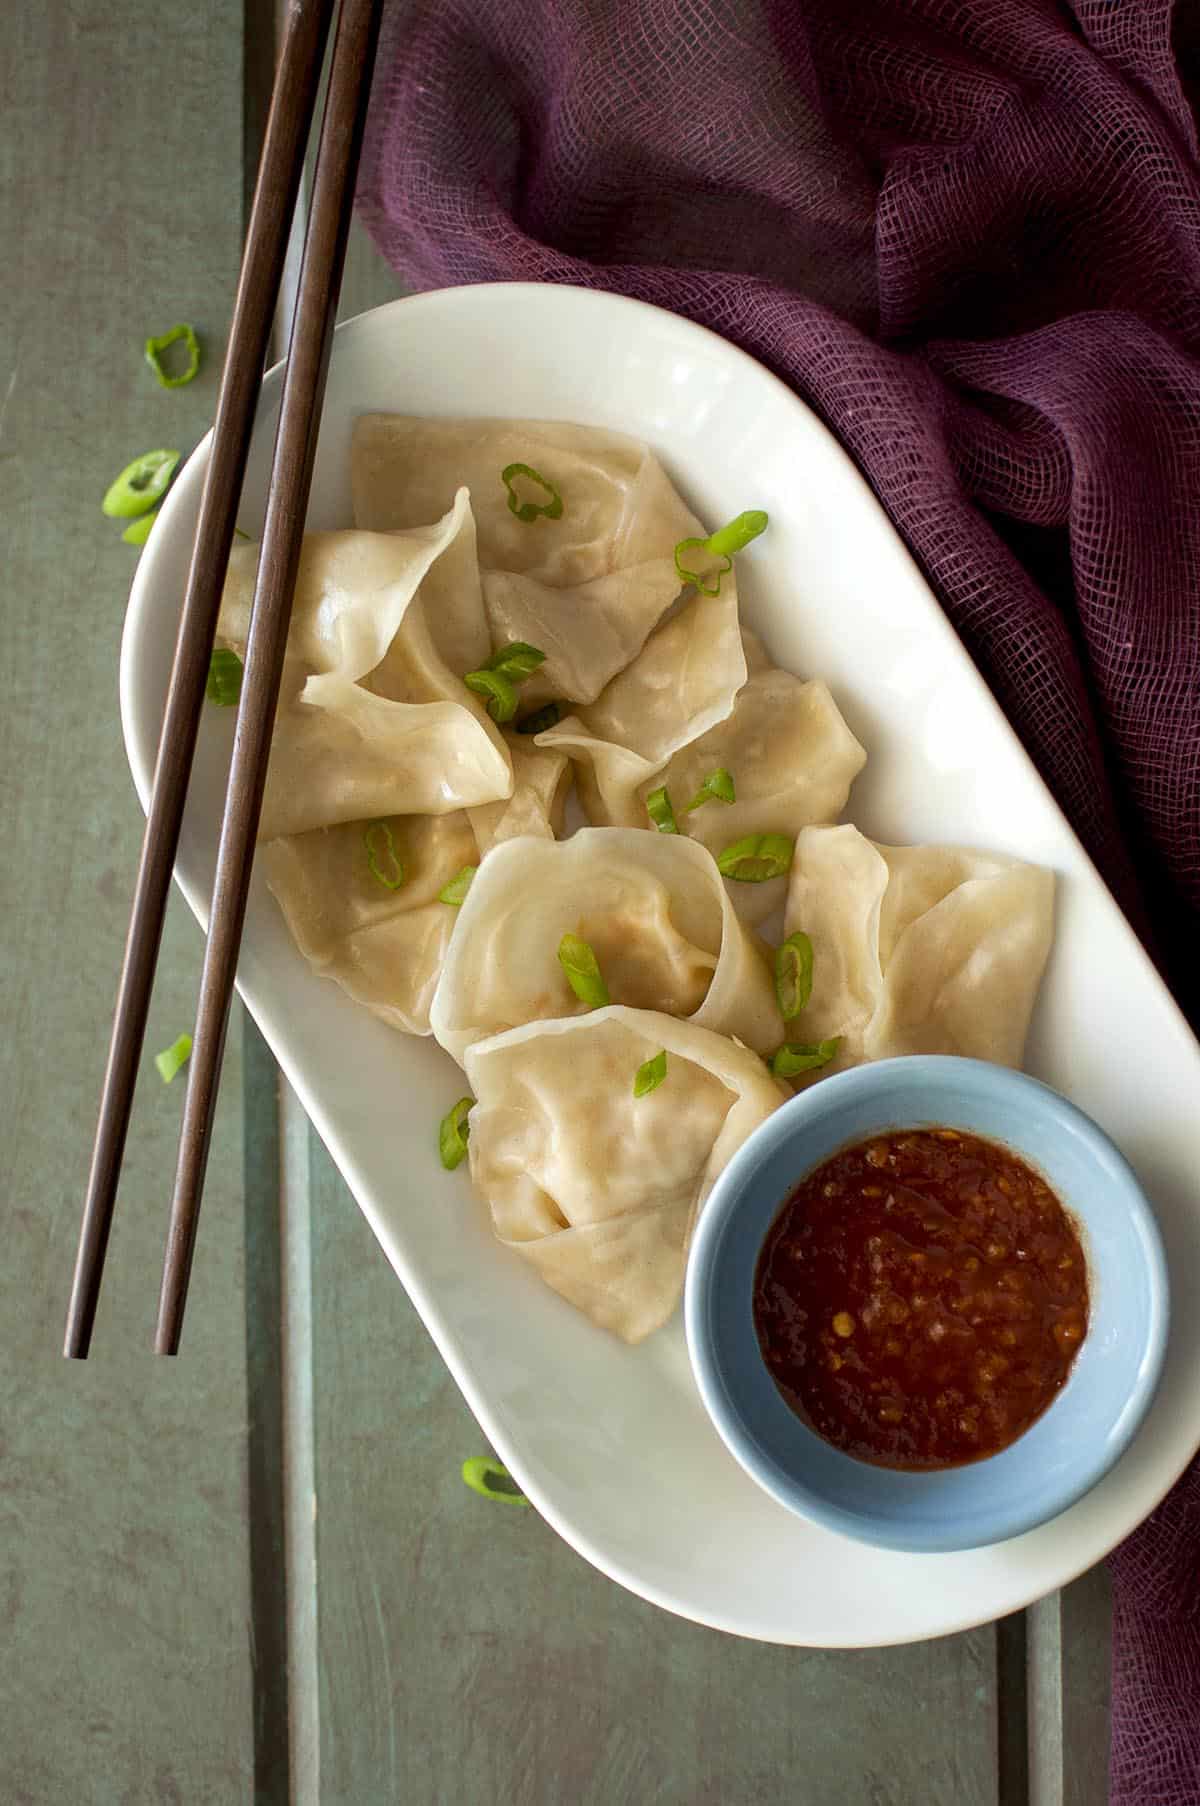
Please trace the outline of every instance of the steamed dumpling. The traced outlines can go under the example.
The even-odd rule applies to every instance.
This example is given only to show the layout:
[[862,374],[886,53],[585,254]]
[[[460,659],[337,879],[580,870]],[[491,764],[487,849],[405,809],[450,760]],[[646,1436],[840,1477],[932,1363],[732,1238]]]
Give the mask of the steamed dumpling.
[[513,790],[510,798],[470,808],[467,812],[476,840],[480,859],[495,845],[525,834],[551,840],[562,835],[566,796],[570,786],[570,765],[565,755],[550,748],[540,748],[530,739],[517,735],[505,735],[513,770]]
[[652,788],[659,772],[678,751],[728,718],[748,673],[738,621],[736,582],[730,574],[716,597],[695,594],[654,631],[635,660],[608,684],[594,704],[579,709],[537,738],[539,745],[561,748],[572,758],[585,811],[593,823],[634,828],[648,825],[638,799],[639,789]]
[[[350,996],[397,1029],[420,1036],[429,1034],[429,1007],[455,923],[457,909],[437,900],[437,893],[463,866],[476,862],[476,838],[465,811],[436,817],[396,816],[383,823],[346,823],[276,839],[259,850],[259,864],[300,951],[317,972],[338,982]],[[366,836],[368,829],[387,830],[404,882],[390,890],[372,870]],[[390,877],[396,870],[376,832],[377,865]]]
[[[853,780],[866,763],[866,753],[844,721],[827,686],[819,680],[805,682],[772,665],[756,637],[741,628],[739,637],[746,676],[723,716],[660,756],[664,743],[652,741],[653,721],[678,703],[662,683],[644,681],[639,659],[609,689],[623,701],[602,720],[600,710],[585,710],[539,737],[539,743],[565,747],[577,761],[581,799],[590,822],[649,828],[646,796],[661,786],[668,790],[680,832],[700,841],[716,854],[749,834],[774,832],[793,838],[805,825],[836,820],[845,806]],[[783,902],[787,878],[759,883],[729,881],[728,890],[738,912],[748,923],[760,922]],[[685,809],[707,776],[719,767],[731,772],[737,790],[734,804],[712,801],[693,811]],[[630,738],[640,717],[652,724]],[[603,745],[592,739],[593,728],[602,729]],[[664,631],[664,637],[677,627],[673,620]]]
[[485,570],[482,581],[488,624],[496,647],[518,640],[533,644],[546,654],[545,662],[521,687],[521,714],[551,700],[572,704],[594,702],[607,683],[636,658],[652,629],[679,595],[681,585],[671,556],[611,572],[570,588],[549,586],[525,574]]
[[[846,804],[852,782],[866,763],[866,753],[844,721],[826,684],[819,680],[805,682],[780,669],[770,666],[753,672],[739,692],[732,713],[710,731],[682,748],[653,779],[640,785],[635,800],[641,826],[649,821],[644,802],[649,791],[661,785],[667,788],[680,830],[707,846],[714,856],[748,834],[781,833],[792,839],[808,824],[836,822]],[[730,896],[745,920],[758,923],[781,903],[786,879],[761,883],[729,881]],[[734,779],[736,800],[731,804],[711,800],[692,812],[685,809],[707,776],[723,767]]]
[[[466,1074],[476,1101],[470,1115],[469,1159],[472,1179],[489,1206],[496,1237],[532,1263],[547,1283],[598,1325],[636,1343],[668,1318],[680,1294],[687,1243],[695,1214],[719,1173],[747,1137],[782,1102],[784,1094],[756,1055],[724,1037],[663,1014],[613,1006],[574,1018],[533,1023],[472,1045],[466,1053]],[[657,1089],[635,1099],[632,1085],[640,1065],[665,1050],[667,1074]]]
[[[306,534],[296,586],[260,830],[263,841],[340,822],[367,820],[396,813],[439,814],[508,797],[513,775],[505,742],[481,703],[461,682],[462,671],[483,662],[490,650],[474,545],[474,528],[465,492],[460,492],[449,513],[435,525],[392,536],[349,531]],[[259,548],[239,545],[231,558],[218,629],[220,641],[244,653]]]
[[928,846],[894,847],[873,844],[851,825],[806,828],[798,837],[785,918],[785,934],[803,930],[812,940],[814,961],[812,999],[798,1018],[788,1023],[788,1041],[807,1043],[842,1036],[838,1057],[813,1078],[866,1061],[913,1053],[957,1054],[1017,1067],[1021,1062],[1027,1029],[1053,934],[1054,874],[1007,857],[961,848]]
[[[677,541],[700,530],[653,454],[639,441],[602,429],[559,423],[494,420],[441,420],[374,414],[356,420],[350,449],[354,518],[360,527],[387,532],[437,518],[451,507],[458,485],[468,486],[478,531],[478,560],[485,569],[524,573],[550,586],[579,585],[617,570],[670,556]],[[511,464],[525,464],[553,482],[564,502],[561,517],[520,521],[509,507],[501,472]]]
[[522,837],[498,846],[484,860],[462,907],[431,1011],[434,1036],[460,1062],[471,1043],[533,1020],[571,1016],[586,1010],[568,983],[556,954],[567,932],[585,940],[595,951],[612,1003],[665,1012],[736,1037],[765,1054],[783,1039],[772,974],[762,944],[738,921],[710,855],[694,841],[621,829],[583,829],[564,842]]

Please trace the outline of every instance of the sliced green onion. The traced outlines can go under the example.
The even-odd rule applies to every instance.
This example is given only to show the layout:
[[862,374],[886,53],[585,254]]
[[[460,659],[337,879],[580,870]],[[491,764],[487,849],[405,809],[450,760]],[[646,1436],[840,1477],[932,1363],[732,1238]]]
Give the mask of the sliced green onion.
[[129,518],[144,514],[163,497],[182,455],[178,451],[157,450],[145,453],[131,461],[114,480],[107,490],[101,505],[103,514],[111,518]]
[[[194,329],[189,323],[179,323],[163,335],[146,338],[144,350],[145,357],[160,384],[167,389],[185,385],[196,376],[200,363],[200,346]],[[168,374],[161,361],[161,354],[171,346],[181,341],[185,344],[188,355],[187,365],[175,375]]]
[[724,527],[713,533],[706,542],[708,550],[715,555],[733,555],[742,550],[766,529],[769,517],[765,511],[753,510],[742,513]]
[[438,900],[453,906],[460,906],[465,900],[478,867],[468,864],[459,870],[438,893]]
[[761,882],[786,874],[790,869],[794,846],[793,840],[781,834],[749,835],[725,848],[717,857],[718,868],[723,876],[735,880],[749,882]]
[[657,830],[662,833],[677,834],[679,831],[673,807],[667,789],[662,786],[648,793],[646,800],[646,808],[651,821]]
[[709,542],[703,538],[691,537],[679,541],[674,548],[675,568],[682,584],[693,586],[707,596],[716,596],[719,592],[722,578],[732,567],[732,558],[727,554],[721,554],[723,562],[712,578],[712,582],[707,581],[695,570],[684,564],[683,559],[694,547],[709,552]]
[[546,655],[543,651],[525,642],[513,642],[497,651],[487,662],[486,669],[498,672],[514,683],[519,683],[529,676],[545,661]]
[[667,1052],[663,1050],[646,1061],[638,1068],[634,1079],[633,1092],[634,1098],[639,1098],[655,1090],[665,1080],[667,1069]]
[[233,531],[234,537],[247,542],[251,541],[252,536],[239,527],[235,525]]
[[[732,557],[764,531],[768,524],[768,515],[759,509],[744,512],[706,538],[687,538],[678,542],[674,550],[675,568],[682,582],[693,585],[704,594],[714,596],[719,593],[722,578],[732,567]],[[714,558],[723,560],[719,570],[713,575],[711,583],[705,582],[696,571],[683,563],[683,556],[697,547]]]
[[487,698],[488,714],[498,723],[510,721],[515,715],[517,703],[516,688],[509,678],[500,672],[485,668],[466,674],[463,680],[466,686],[474,692]]
[[824,1067],[834,1058],[841,1044],[841,1037],[837,1036],[814,1044],[783,1044],[771,1057],[769,1063],[772,1073],[778,1078],[789,1079],[806,1072]]
[[464,1461],[461,1472],[463,1480],[467,1486],[484,1497],[515,1505],[527,1507],[530,1503],[508,1471],[502,1464],[489,1457],[472,1457]]
[[218,648],[212,653],[205,691],[207,699],[218,706],[226,707],[235,705],[239,701],[244,669],[242,661],[232,649]]
[[697,794],[685,807],[687,812],[694,811],[712,800],[718,800],[731,805],[735,800],[735,789],[733,777],[725,768],[719,768],[705,777]]
[[446,1170],[453,1170],[461,1164],[468,1151],[469,1126],[468,1115],[475,1101],[469,1094],[460,1099],[440,1121],[438,1133],[439,1152],[441,1163]]
[[786,1021],[798,1016],[810,1000],[813,982],[813,949],[810,937],[801,930],[786,938],[777,951],[775,962],[775,988],[781,1016]]
[[583,1002],[594,1009],[606,1006],[611,1001],[595,954],[589,943],[570,933],[563,936],[557,951],[557,956],[574,993]]
[[515,724],[515,731],[522,735],[534,735],[547,730],[557,724],[562,717],[563,711],[559,703],[551,701],[538,710],[525,716]]
[[[507,492],[507,504],[510,511],[522,522],[529,523],[541,516],[551,519],[558,519],[563,515],[564,507],[561,495],[553,483],[532,467],[520,462],[508,464],[501,472],[501,480]],[[514,481],[515,477],[522,477],[540,486],[550,498],[546,503],[539,503],[529,500],[521,501],[515,490]]]
[[376,881],[390,890],[398,890],[405,882],[404,868],[397,854],[391,829],[387,821],[377,820],[368,825],[364,833],[369,868]]
[[160,511],[158,507],[149,512],[137,517],[124,530],[121,537],[125,543],[142,546],[147,540]]
[[158,1053],[155,1057],[155,1065],[163,1082],[169,1084],[190,1058],[193,1043],[191,1034],[182,1033],[170,1047]]

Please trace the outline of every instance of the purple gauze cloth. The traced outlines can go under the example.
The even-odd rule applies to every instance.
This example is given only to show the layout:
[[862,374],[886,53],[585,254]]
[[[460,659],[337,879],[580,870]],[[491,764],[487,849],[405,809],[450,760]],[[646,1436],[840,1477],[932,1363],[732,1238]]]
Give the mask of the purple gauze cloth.
[[[509,278],[570,282],[632,294],[711,326],[776,370],[830,426],[862,468],[1114,892],[1159,959],[1195,1025],[1200,1014],[1200,404],[1200,164],[1190,93],[1200,65],[1200,5],[1162,0],[490,0],[395,0],[385,24],[358,197],[365,222],[387,259],[415,288]],[[1200,1464],[1194,1464],[1166,1502],[1112,1558],[1115,1616],[1112,1799],[1114,1806],[1200,1803]]]

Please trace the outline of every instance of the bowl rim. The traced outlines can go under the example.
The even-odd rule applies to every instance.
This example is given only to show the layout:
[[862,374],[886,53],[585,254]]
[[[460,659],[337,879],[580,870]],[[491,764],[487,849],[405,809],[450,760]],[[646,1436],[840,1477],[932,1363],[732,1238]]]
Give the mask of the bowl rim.
[[[704,1408],[726,1448],[751,1479],[790,1512],[867,1546],[930,1554],[986,1548],[1024,1534],[1060,1515],[1098,1484],[1129,1448],[1153,1402],[1166,1356],[1170,1321],[1170,1286],[1164,1245],[1154,1212],[1136,1173],[1104,1128],[1059,1091],[1023,1071],[957,1055],[902,1055],[848,1069],[797,1093],[755,1129],[719,1175],[700,1212],[689,1247],[684,1286],[684,1322],[689,1361]],[[1131,1230],[1143,1256],[1149,1311],[1136,1381],[1126,1401],[1119,1429],[1059,1487],[1038,1503],[965,1529],[975,1518],[918,1525],[849,1510],[825,1497],[747,1428],[737,1402],[739,1394],[717,1356],[711,1336],[709,1307],[730,1229],[761,1167],[789,1140],[825,1120],[848,1100],[878,1097],[881,1105],[899,1077],[927,1091],[933,1107],[924,1121],[938,1122],[937,1100],[964,1086],[975,1096],[1005,1094],[1034,1099],[1104,1165],[1129,1205]],[[1004,1144],[1037,1168],[1017,1135]],[[775,1210],[761,1236],[759,1248],[779,1211]],[[1082,1230],[1088,1230],[1086,1210],[1078,1212]],[[876,1473],[912,1475],[880,1466]],[[872,1132],[861,1128],[846,1146]],[[830,1157],[831,1149],[815,1157],[813,1166]],[[985,1467],[990,1456],[968,1467]],[[797,1169],[796,1183],[810,1168]]]

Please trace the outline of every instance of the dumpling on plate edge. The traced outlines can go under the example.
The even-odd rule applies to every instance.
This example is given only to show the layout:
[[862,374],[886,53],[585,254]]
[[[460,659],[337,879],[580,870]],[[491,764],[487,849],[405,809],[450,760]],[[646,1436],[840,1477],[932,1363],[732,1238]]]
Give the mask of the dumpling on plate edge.
[[[464,1056],[473,1096],[468,1151],[472,1179],[489,1207],[496,1237],[534,1265],[544,1281],[597,1324],[633,1343],[665,1322],[678,1301],[692,1221],[720,1171],[749,1135],[787,1096],[755,1054],[726,1037],[660,1013],[612,1006],[577,1017],[531,1023],[471,1045]],[[641,1065],[665,1051],[666,1075],[654,1090],[635,1098],[633,1081]]]
[[[477,696],[462,684],[463,672],[483,662],[491,651],[475,554],[474,527],[466,491],[460,491],[450,512],[434,525],[401,534],[330,532],[304,536],[260,827],[260,839],[400,813],[438,814],[511,796],[513,772],[505,741]],[[244,654],[259,547],[247,544],[233,549],[218,628],[218,640]]]
[[788,1041],[811,1044],[840,1035],[842,1043],[834,1062],[797,1083],[803,1085],[864,1061],[917,1053],[956,1054],[1016,1067],[1021,1064],[1027,1028],[1053,938],[1054,873],[1009,857],[959,847],[877,845],[849,825],[807,827],[798,835],[785,917],[785,933],[806,932],[814,947],[811,1002],[788,1026]]
[[764,1055],[784,1039],[771,970],[763,944],[739,921],[708,851],[683,837],[653,836],[622,828],[583,828],[564,842],[522,837],[494,848],[481,867],[463,904],[430,1012],[434,1036],[459,1063],[471,1043],[534,1020],[573,1016],[588,1007],[576,997],[557,958],[565,934],[576,935],[593,947],[612,1002],[661,1011],[738,1038]]

